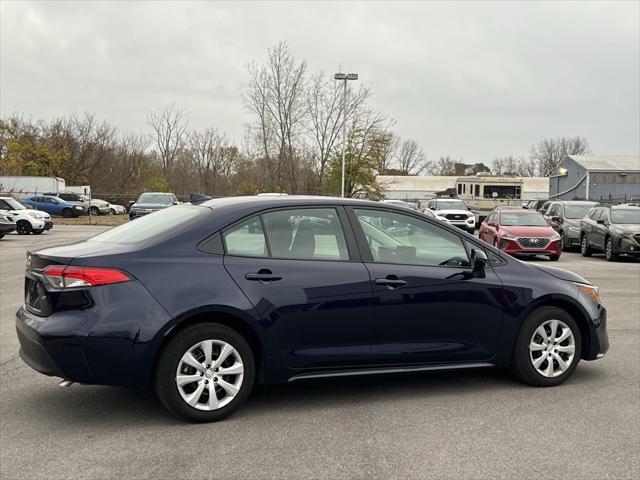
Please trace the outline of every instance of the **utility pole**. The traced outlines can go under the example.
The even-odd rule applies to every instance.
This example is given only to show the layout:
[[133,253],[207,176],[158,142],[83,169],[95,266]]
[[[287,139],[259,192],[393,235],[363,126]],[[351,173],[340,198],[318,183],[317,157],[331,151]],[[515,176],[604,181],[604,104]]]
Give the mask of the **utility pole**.
[[347,89],[347,81],[352,80],[358,80],[358,74],[352,73],[345,74],[343,73],[336,73],[333,79],[344,81],[343,108],[342,107],[343,113],[342,144],[341,178],[341,197],[345,197],[345,163],[346,141],[346,123]]

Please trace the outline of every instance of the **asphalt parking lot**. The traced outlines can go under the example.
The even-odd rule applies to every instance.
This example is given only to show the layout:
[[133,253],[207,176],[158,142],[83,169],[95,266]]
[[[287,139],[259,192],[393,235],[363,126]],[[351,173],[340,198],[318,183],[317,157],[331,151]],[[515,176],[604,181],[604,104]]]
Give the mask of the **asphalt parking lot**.
[[574,375],[564,386],[539,390],[516,382],[506,373],[495,369],[310,381],[257,389],[244,407],[231,418],[218,424],[195,425],[182,423],[168,414],[151,393],[99,386],[57,387],[58,380],[34,372],[17,357],[18,345],[14,329],[14,313],[22,301],[25,251],[77,241],[107,229],[103,227],[59,226],[40,236],[21,237],[11,234],[0,242],[0,478],[337,478],[590,478],[640,478],[640,261],[607,262],[599,255],[585,259],[577,253],[566,253],[552,265],[574,271],[600,286],[602,299],[609,312],[610,351],[603,360],[582,363]]

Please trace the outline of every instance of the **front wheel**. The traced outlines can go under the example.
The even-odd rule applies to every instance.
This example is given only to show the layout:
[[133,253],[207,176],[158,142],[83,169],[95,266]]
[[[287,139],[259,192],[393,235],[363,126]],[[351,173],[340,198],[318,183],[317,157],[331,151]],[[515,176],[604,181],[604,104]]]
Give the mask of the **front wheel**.
[[90,207],[90,209],[91,215],[96,216],[97,216],[100,214],[100,210],[97,207],[93,206],[95,207]]
[[589,246],[586,234],[581,236],[581,253],[583,257],[589,257],[592,255],[592,251],[590,246]]
[[62,210],[62,216],[65,218],[69,218],[73,217],[73,212],[70,208],[66,208]]
[[44,231],[44,229],[40,229],[38,230],[33,230],[32,233],[36,235],[42,234]]
[[19,235],[27,235],[31,233],[32,231],[32,227],[30,223],[25,220],[21,220],[17,222],[16,226],[16,230]]
[[560,255],[550,255],[549,258],[552,261],[558,261],[560,257]]
[[207,324],[203,323],[188,327],[177,334],[162,352],[156,368],[154,382],[157,395],[165,407],[175,415],[193,422],[210,422],[222,420],[236,411],[247,399],[252,389],[255,377],[254,356],[248,343],[238,332],[224,325],[213,323]]
[[515,376],[527,383],[534,386],[543,387],[559,385],[570,377],[579,363],[581,356],[581,336],[579,328],[575,320],[565,310],[555,307],[543,307],[531,313],[522,324],[518,336],[513,354],[511,369]]
[[606,241],[605,248],[605,254],[606,260],[612,262],[618,260],[618,255],[614,251],[612,238],[608,238]]

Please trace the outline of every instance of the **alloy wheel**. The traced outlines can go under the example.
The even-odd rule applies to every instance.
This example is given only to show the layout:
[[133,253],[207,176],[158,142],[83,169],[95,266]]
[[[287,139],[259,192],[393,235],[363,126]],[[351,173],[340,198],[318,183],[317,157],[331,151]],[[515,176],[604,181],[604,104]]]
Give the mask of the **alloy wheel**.
[[199,342],[187,350],[180,360],[176,371],[175,382],[181,397],[190,406],[202,411],[212,411],[223,407],[231,402],[239,392],[244,378],[244,367],[242,359],[238,351],[230,344],[221,340],[212,339]]
[[529,344],[529,354],[530,360],[535,370],[541,375],[548,378],[557,377],[561,375],[570,368],[575,356],[575,337],[570,327],[561,320],[551,319],[544,322],[534,331]]

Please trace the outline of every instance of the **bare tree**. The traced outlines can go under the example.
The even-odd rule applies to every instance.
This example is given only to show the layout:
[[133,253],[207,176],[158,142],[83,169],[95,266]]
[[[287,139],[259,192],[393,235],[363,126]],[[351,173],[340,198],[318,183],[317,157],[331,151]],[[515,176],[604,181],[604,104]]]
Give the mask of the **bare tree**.
[[202,193],[215,194],[222,194],[227,192],[226,184],[230,177],[238,151],[231,144],[226,136],[214,128],[208,128],[201,132],[192,132],[188,139],[188,146],[193,165],[198,175],[198,188]]
[[181,150],[184,146],[187,134],[188,121],[183,112],[174,105],[171,105],[159,111],[150,113],[147,118],[147,123],[152,127],[153,131],[152,138],[157,148],[165,176],[171,171]]
[[305,99],[305,84],[306,62],[298,63],[285,42],[269,50],[269,56],[266,65],[260,66],[254,63],[247,66],[250,78],[249,89],[242,95],[246,108],[255,115],[256,119],[253,130],[258,134],[258,143],[262,144],[265,157],[270,167],[272,158],[277,158],[273,172],[267,172],[272,178],[274,189],[285,190],[285,179],[291,193],[296,193],[297,187],[294,143],[301,127],[301,123],[307,111]]
[[401,175],[417,175],[424,171],[426,167],[426,156],[422,148],[415,140],[405,139],[400,144],[397,153],[397,164]]
[[518,169],[521,159],[518,159],[510,154],[509,156],[499,157],[495,157],[492,164],[492,172],[496,175],[518,175]]
[[[333,154],[335,149],[340,147],[340,135],[345,116],[343,112],[343,98],[344,92],[342,83],[331,79],[322,72],[310,81],[307,91],[307,110],[309,135],[315,148],[313,154],[316,159],[318,179],[317,192],[322,191],[327,164],[329,157]],[[347,122],[364,104],[370,95],[370,90],[363,86],[353,92],[348,84],[346,114]]]
[[531,147],[530,154],[530,159],[536,162],[538,166],[538,171],[541,176],[548,176],[553,174],[556,170],[561,162],[565,159],[567,155],[579,155],[589,153],[590,151],[588,140],[582,137],[562,137],[554,139],[549,138],[541,141]]
[[434,175],[441,176],[450,176],[457,175],[457,171],[456,164],[460,162],[448,155],[446,156],[441,156],[436,162],[433,168]]

